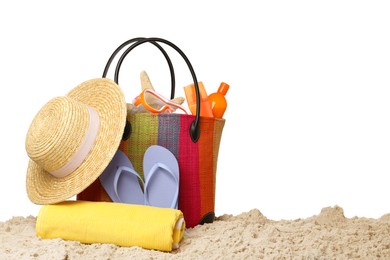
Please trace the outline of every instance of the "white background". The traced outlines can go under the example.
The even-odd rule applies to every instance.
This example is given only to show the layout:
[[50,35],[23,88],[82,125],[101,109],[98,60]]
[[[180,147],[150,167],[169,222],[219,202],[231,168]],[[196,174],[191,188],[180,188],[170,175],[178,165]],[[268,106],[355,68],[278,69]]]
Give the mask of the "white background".
[[[360,216],[376,218],[390,212],[390,24],[390,5],[385,1],[195,1],[65,1],[17,1],[0,2],[1,39],[0,44],[1,99],[0,106],[0,222],[15,216],[37,215],[40,207],[30,202],[25,192],[25,177],[28,159],[24,146],[25,136],[31,121],[40,108],[53,97],[64,95],[83,81],[101,76],[105,64],[114,49],[127,39],[140,36],[165,38],[176,44],[186,53],[195,69],[199,81],[203,81],[209,93],[214,92],[222,80],[232,85],[227,95],[228,105],[218,164],[216,214],[236,214],[256,208],[273,220],[303,218],[318,214],[323,207],[339,205],[343,208],[347,217]],[[165,60],[154,46],[145,44],[129,55],[122,70],[120,84],[129,102],[140,90],[139,72],[147,71],[156,89],[166,96],[169,92],[169,73]],[[183,61],[174,52],[170,52],[176,68],[178,95],[184,95],[182,88],[192,80]]]

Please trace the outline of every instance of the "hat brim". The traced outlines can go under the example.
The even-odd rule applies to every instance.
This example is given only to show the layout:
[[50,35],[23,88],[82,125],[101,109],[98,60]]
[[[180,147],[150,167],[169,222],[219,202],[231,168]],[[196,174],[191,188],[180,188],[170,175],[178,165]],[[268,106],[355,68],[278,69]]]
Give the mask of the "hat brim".
[[68,199],[78,194],[94,182],[104,170],[112,159],[119,146],[123,133],[126,121],[126,103],[124,95],[119,86],[113,80],[102,78],[87,81],[81,84],[68,93],[67,96],[86,104],[96,110],[99,115],[100,122],[97,136],[94,145],[82,164],[73,172],[67,176],[62,178],[55,177],[31,160],[29,161],[26,178],[26,186],[28,196],[33,203],[42,205],[47,204],[54,204]]

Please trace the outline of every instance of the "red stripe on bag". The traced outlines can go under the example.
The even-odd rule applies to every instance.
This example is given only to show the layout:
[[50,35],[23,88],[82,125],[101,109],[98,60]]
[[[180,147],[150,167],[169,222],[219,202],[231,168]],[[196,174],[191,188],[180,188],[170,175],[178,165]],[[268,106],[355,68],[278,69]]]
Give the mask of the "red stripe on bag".
[[191,140],[189,133],[190,126],[194,118],[193,116],[181,116],[180,126],[179,151],[179,156],[178,160],[180,173],[179,202],[179,209],[183,212],[187,227],[191,227],[197,225],[201,216],[200,213],[200,192],[199,169],[199,142],[195,143]]

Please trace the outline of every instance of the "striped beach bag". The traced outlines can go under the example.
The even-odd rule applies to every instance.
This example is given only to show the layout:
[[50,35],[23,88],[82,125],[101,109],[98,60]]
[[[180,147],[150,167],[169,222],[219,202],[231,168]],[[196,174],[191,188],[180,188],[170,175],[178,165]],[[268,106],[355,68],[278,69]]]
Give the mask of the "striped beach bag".
[[[178,161],[180,178],[179,179],[179,187],[178,208],[183,212],[187,227],[193,227],[199,224],[210,223],[214,221],[217,162],[220,143],[225,120],[208,117],[201,117],[198,110],[197,115],[175,114],[127,113],[127,126],[119,149],[125,153],[138,173],[143,174],[143,157],[149,146],[156,145],[163,146],[173,153]],[[178,52],[185,61],[191,73],[194,85],[197,90],[197,107],[200,108],[199,87],[193,67],[184,53],[174,44],[164,39],[158,38],[134,38],[120,45],[114,52],[107,63],[102,77],[106,77],[109,68],[114,58],[123,48],[127,47],[120,57],[116,67],[114,79],[117,84],[121,65],[128,53],[136,47],[144,43],[150,43],[156,46],[164,55],[170,68],[172,85],[171,94],[171,99],[174,99],[175,81],[174,71],[170,58],[162,47],[161,43],[169,46]],[[102,201],[111,201],[98,179],[89,187],[77,196],[79,200]]]

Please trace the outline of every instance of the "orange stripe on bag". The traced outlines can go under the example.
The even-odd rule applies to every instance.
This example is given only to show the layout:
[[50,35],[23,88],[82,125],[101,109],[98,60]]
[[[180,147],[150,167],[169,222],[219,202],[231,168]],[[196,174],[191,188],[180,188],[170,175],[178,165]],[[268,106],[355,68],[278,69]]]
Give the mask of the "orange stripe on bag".
[[213,146],[209,143],[213,144],[214,132],[214,119],[211,118],[201,117],[200,125],[201,129],[201,133],[200,137],[198,141],[199,153],[199,174],[201,205],[201,216],[214,211],[214,183],[213,160]]

